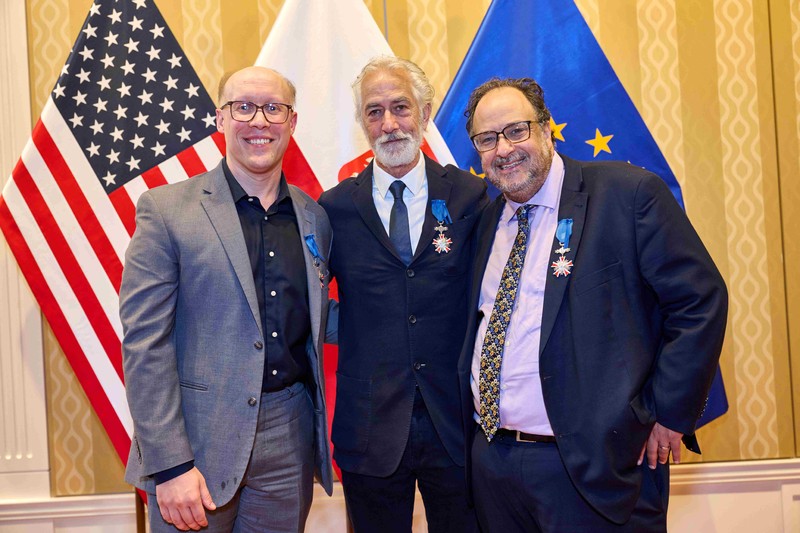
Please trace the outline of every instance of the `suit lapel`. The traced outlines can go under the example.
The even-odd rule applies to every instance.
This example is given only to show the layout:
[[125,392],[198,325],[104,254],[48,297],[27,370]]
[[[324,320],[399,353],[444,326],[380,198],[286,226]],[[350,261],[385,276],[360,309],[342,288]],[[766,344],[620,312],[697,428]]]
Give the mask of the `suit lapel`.
[[452,182],[447,178],[445,169],[430,159],[426,155],[425,158],[426,175],[428,187],[428,197],[425,216],[422,229],[421,234],[412,262],[425,250],[428,245],[432,243],[438,222],[432,213],[432,199],[438,199],[448,202],[450,198],[450,194],[452,187]]
[[[565,173],[558,214],[558,220],[573,218],[572,233],[569,244],[570,251],[564,256],[570,260],[574,260],[577,255],[585,222],[588,194],[582,191],[582,175],[579,163],[561,155],[565,166]],[[541,329],[540,354],[542,354],[554,325],[559,309],[562,304],[567,286],[571,279],[570,275],[557,277],[552,274],[549,264],[545,288]],[[557,255],[552,252],[560,246],[556,238],[553,239],[551,255],[553,261],[557,260]]]
[[204,196],[200,201],[221,242],[241,286],[259,330],[261,330],[261,322],[253,274],[238,214],[227,182],[221,164],[210,172],[208,187],[204,189]]
[[[317,239],[318,246],[322,246],[316,229],[316,216],[307,206],[307,199],[292,186],[289,186],[289,192],[298,225],[303,253],[308,287],[308,295],[312,337],[315,349],[318,345],[320,334],[320,323],[322,301],[318,267],[305,241],[305,236],[313,234]],[[320,248],[320,254],[325,253]]]
[[372,194],[373,182],[373,168],[374,162],[371,162],[355,180],[356,187],[352,194],[352,199],[359,214],[367,227],[384,247],[393,255],[402,262],[402,260],[392,244],[376,210]]
[[475,264],[473,273],[470,309],[477,309],[482,281],[495,237],[497,224],[503,209],[505,205],[505,201],[502,195],[499,195],[486,209],[482,215],[476,230],[476,241]]

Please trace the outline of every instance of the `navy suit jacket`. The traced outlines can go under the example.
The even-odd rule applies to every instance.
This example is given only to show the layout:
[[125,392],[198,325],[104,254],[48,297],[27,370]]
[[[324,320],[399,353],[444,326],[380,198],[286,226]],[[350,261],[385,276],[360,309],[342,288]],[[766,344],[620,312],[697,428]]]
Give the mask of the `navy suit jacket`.
[[[686,435],[684,441],[690,449],[698,450],[693,436],[697,420],[702,413],[721,350],[727,318],[727,293],[725,284],[693,227],[660,177],[624,162],[579,162],[562,156],[566,169],[557,219],[573,218],[573,231],[566,257],[574,262],[571,275],[555,277],[549,263],[559,258],[553,251],[547,264],[527,265],[523,268],[547,269],[540,346],[529,347],[540,352],[540,370],[545,406],[560,452],[573,483],[590,504],[612,521],[622,523],[628,519],[636,502],[642,480],[637,458],[655,422]],[[459,364],[463,421],[468,444],[475,431],[469,373],[476,330],[479,322],[478,295],[504,201],[502,195],[484,212],[477,229],[476,267],[471,283],[468,334]],[[560,248],[555,238],[551,250]]]
[[[416,382],[435,427],[448,453],[457,464],[463,464],[463,430],[461,425],[456,367],[466,329],[468,275],[473,249],[473,230],[480,211],[488,202],[485,183],[471,174],[449,165],[445,168],[425,157],[428,186],[428,202],[421,237],[410,265],[406,266],[398,256],[377,213],[372,196],[372,163],[358,177],[348,179],[323,194],[319,200],[330,218],[334,236],[330,264],[339,292],[339,350],[336,403],[332,432],[335,461],[345,471],[375,476],[387,476],[397,468],[408,438]],[[444,200],[452,218],[445,233],[452,241],[450,252],[437,253],[432,245],[438,223],[431,211],[431,199]]]

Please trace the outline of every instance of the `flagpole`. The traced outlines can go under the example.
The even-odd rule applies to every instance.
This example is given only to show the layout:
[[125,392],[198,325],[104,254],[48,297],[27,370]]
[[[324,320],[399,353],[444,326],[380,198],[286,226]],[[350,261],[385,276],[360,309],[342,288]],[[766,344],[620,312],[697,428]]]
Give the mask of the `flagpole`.
[[146,533],[146,529],[145,510],[144,502],[140,490],[134,490],[135,498],[135,507],[136,525],[136,529],[137,533]]

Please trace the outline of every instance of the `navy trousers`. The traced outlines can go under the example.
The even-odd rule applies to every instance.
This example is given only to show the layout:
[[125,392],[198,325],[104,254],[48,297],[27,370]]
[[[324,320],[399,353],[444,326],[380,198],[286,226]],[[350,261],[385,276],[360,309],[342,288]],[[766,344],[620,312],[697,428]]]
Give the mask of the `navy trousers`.
[[470,533],[479,531],[474,511],[468,504],[464,469],[453,462],[439,438],[421,395],[417,389],[414,404],[408,441],[397,470],[389,476],[383,478],[342,471],[342,482],[349,517],[356,533],[411,533],[416,484],[418,484],[425,508],[429,533]]
[[482,430],[476,429],[472,450],[472,490],[478,518],[483,533],[655,533],[666,532],[666,517],[668,494],[668,466],[659,464],[654,471],[642,464],[643,481],[640,496],[630,520],[622,525],[612,523],[596,511],[575,488],[562,461],[556,444],[517,442],[513,437],[497,436],[488,444]]

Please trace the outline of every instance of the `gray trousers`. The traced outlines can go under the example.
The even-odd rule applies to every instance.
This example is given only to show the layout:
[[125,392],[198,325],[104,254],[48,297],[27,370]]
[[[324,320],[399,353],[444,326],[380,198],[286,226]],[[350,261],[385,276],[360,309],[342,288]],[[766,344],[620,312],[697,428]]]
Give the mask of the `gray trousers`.
[[[298,533],[304,530],[313,495],[314,449],[313,409],[311,401],[302,382],[281,391],[262,394],[257,431],[249,465],[239,489],[231,501],[213,511],[205,510],[209,526],[200,530],[206,532],[255,532]],[[154,533],[175,533],[178,529],[162,520],[155,494],[148,494],[149,529]]]

